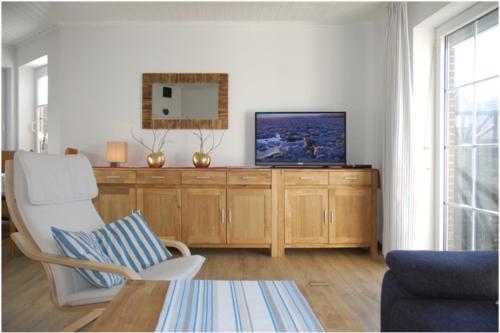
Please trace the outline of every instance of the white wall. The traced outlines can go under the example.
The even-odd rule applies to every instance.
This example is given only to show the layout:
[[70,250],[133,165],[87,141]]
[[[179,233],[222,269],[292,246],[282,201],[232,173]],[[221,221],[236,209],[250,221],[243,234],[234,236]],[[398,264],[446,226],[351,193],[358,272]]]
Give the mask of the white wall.
[[24,150],[35,150],[35,133],[32,129],[33,122],[35,121],[35,70],[33,67],[25,66],[21,66],[18,70],[18,148]]
[[6,45],[2,45],[2,68],[5,68],[11,84],[7,87],[3,87],[2,92],[2,114],[4,111],[6,115],[2,115],[2,132],[5,131],[5,135],[1,137],[6,140],[2,144],[2,149],[13,150],[17,149],[17,122],[16,115],[14,111],[16,108],[16,93],[17,81],[16,58],[16,49],[12,46]]
[[47,65],[49,90],[48,119],[48,149],[49,153],[59,153],[63,151],[66,146],[61,146],[61,129],[63,125],[61,122],[62,118],[61,114],[68,105],[61,105],[60,93],[64,93],[60,86],[71,85],[78,79],[73,73],[66,73],[60,72],[60,59],[64,53],[60,46],[60,38],[59,29],[54,29],[35,40],[21,45],[16,48],[16,62],[17,66],[23,65],[43,56],[48,55],[48,67]]
[[[130,128],[150,139],[150,131],[141,130],[141,74],[145,72],[229,72],[229,127],[223,143],[213,155],[213,165],[253,165],[254,133],[253,112],[271,110],[345,110],[348,114],[348,161],[356,163],[370,163],[380,167],[380,147],[384,73],[383,68],[384,36],[383,23],[345,26],[329,26],[286,24],[197,23],[193,24],[134,24],[66,25],[60,29],[56,52],[49,50],[50,124],[59,116],[61,134],[59,147],[74,146],[87,154],[94,164],[104,165],[106,141],[129,141],[129,165],[145,165],[146,151],[130,138]],[[191,166],[191,155],[197,148],[196,138],[187,130],[171,131],[168,139],[175,142],[167,145],[167,166]],[[49,127],[49,149],[54,141],[53,128]]]

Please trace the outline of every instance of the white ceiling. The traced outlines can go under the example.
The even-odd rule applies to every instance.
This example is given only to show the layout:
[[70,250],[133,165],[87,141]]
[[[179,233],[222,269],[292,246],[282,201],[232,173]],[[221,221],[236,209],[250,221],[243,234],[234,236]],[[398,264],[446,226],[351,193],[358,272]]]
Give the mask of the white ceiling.
[[2,2],[2,43],[15,45],[31,39],[62,23],[68,23],[118,21],[259,21],[301,21],[334,24],[340,24],[369,21],[382,12],[384,7],[382,2]]

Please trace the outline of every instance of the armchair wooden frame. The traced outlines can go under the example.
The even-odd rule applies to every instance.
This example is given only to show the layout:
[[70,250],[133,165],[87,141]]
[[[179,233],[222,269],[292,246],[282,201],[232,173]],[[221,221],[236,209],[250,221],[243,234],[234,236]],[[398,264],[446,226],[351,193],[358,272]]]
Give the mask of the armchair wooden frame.
[[[56,287],[50,264],[55,264],[69,267],[89,269],[105,272],[115,273],[121,275],[126,279],[135,280],[141,280],[140,275],[130,268],[118,265],[93,262],[69,258],[63,256],[42,252],[31,236],[19,212],[15,197],[13,180],[14,180],[13,160],[6,161],[6,201],[13,222],[18,231],[12,234],[11,237],[23,254],[33,260],[41,263],[48,278],[50,297],[55,306],[61,310],[66,311],[78,311],[91,310],[91,312],[64,328],[63,331],[75,331],[83,327],[100,316],[108,302],[74,306],[61,305],[58,300]],[[174,240],[160,238],[166,247],[173,247],[179,250],[183,256],[187,256],[191,255],[189,248],[183,243]]]

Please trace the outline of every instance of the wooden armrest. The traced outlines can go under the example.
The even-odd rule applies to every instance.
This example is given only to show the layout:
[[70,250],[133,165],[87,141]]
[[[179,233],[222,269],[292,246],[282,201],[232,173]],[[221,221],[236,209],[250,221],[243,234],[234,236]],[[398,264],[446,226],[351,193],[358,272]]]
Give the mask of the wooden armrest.
[[56,264],[70,267],[88,269],[104,272],[115,273],[120,275],[128,279],[141,280],[142,278],[133,270],[131,268],[113,264],[107,264],[75,259],[53,254],[41,252],[39,249],[33,247],[25,236],[21,232],[11,233],[11,237],[24,255],[33,260],[51,264]]
[[191,253],[188,247],[183,243],[182,242],[170,239],[162,238],[160,236],[160,239],[166,247],[173,247],[179,250],[183,256],[189,256],[192,254]]

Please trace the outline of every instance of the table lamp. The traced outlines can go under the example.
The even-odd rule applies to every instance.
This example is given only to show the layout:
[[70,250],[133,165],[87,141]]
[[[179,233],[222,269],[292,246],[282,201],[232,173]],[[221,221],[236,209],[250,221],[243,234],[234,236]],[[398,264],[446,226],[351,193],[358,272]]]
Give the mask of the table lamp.
[[118,167],[120,163],[124,163],[128,161],[128,143],[126,142],[107,142],[107,161],[109,161],[111,167]]

